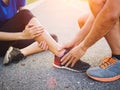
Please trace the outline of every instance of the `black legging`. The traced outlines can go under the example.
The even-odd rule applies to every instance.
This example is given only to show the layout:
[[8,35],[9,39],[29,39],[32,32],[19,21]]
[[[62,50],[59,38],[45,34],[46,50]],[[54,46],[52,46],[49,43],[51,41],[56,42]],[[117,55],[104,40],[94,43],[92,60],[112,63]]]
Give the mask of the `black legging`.
[[[7,21],[5,24],[0,27],[0,31],[7,32],[22,32],[25,28],[25,27],[32,18],[34,17],[32,13],[28,10],[21,10],[21,11],[17,13],[14,17]],[[21,40],[17,41],[0,41],[0,56],[6,55],[5,54],[7,50],[10,46],[13,46],[17,48],[23,48],[33,43],[35,41],[33,40]]]

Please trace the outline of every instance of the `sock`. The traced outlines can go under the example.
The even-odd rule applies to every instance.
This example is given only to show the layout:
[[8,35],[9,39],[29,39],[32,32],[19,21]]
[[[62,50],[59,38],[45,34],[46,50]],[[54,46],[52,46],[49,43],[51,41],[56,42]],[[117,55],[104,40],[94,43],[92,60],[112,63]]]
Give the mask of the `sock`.
[[120,55],[114,55],[113,53],[112,57],[114,57],[118,59],[119,61],[120,59]]

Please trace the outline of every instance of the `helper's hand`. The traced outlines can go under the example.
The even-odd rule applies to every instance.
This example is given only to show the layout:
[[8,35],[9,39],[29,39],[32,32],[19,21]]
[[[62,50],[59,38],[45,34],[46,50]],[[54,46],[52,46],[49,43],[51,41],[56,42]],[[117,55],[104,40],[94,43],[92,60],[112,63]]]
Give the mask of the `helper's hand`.
[[26,29],[22,32],[23,34],[24,39],[33,39],[39,36],[44,32],[44,28],[42,26],[28,25],[24,28]]
[[39,44],[39,46],[41,49],[46,51],[47,49],[48,51],[48,46],[46,42],[47,41],[41,41]]
[[78,60],[85,54],[86,50],[85,50],[79,46],[77,46],[75,47],[68,52],[61,60],[61,64],[67,66],[65,67],[69,66],[73,67]]

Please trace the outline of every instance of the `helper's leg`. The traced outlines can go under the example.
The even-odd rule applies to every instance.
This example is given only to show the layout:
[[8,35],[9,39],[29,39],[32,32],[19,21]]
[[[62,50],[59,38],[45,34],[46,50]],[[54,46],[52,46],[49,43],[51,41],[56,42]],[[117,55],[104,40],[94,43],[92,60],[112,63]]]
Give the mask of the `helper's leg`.
[[[98,81],[104,82],[108,82],[120,79],[120,20],[118,19],[112,29],[109,29],[109,31],[105,36],[106,39],[112,51],[113,56],[111,57],[106,58],[102,60],[102,62],[98,67],[94,67],[87,70],[87,75],[91,78]],[[93,12],[95,12],[94,8],[96,7],[93,7],[94,5],[94,2],[93,5],[91,3],[91,6],[93,10]],[[97,4],[94,6],[98,6],[98,4]],[[96,13],[93,14],[96,16]],[[100,12],[98,11],[100,10],[96,11],[96,12]],[[98,1],[100,0],[95,0]]]
[[82,28],[86,22],[88,18],[90,13],[82,13],[79,18],[78,20],[78,24],[80,28]]
[[[112,51],[112,54],[119,55],[120,55],[120,38],[119,40],[120,36],[120,21],[118,18],[118,21],[117,21],[115,26],[114,26],[112,30],[111,29],[107,35],[105,35],[105,37]],[[95,17],[97,15],[104,5],[104,3],[107,1],[105,0],[96,0],[98,1],[94,0],[89,0],[90,7],[93,14]]]
[[105,37],[112,51],[113,56],[114,55],[118,55],[120,60],[120,20],[118,19],[115,26],[114,26],[112,30],[110,30],[110,31]]
[[87,75],[91,78],[98,81],[104,82],[108,82],[120,79],[120,26],[119,19],[116,23],[116,24],[109,32],[105,37],[112,51],[112,55],[113,53],[112,57],[110,57],[103,59],[101,65],[100,65],[97,67],[91,68],[87,70]]

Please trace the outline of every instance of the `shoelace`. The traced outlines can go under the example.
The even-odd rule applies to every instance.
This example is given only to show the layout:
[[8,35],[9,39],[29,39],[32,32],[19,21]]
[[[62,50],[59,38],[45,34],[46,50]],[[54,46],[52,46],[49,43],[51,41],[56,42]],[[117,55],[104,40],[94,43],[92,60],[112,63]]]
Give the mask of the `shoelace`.
[[109,66],[115,63],[116,63],[116,59],[115,61],[112,57],[108,57],[103,59],[101,65],[99,66],[103,69],[105,69]]

